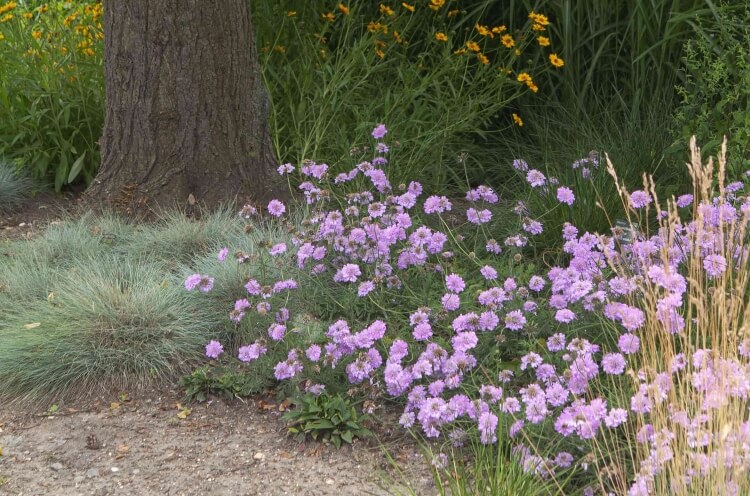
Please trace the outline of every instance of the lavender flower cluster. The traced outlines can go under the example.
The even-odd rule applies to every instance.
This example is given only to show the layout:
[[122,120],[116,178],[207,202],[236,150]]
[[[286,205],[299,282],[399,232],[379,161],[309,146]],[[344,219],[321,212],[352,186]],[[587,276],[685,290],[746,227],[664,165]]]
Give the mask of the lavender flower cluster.
[[[460,441],[466,425],[473,425],[482,443],[497,443],[499,420],[507,419],[525,466],[543,475],[572,466],[575,457],[565,450],[545,458],[522,441],[521,431],[548,426],[560,436],[585,441],[621,427],[633,417],[643,425],[637,439],[650,447],[650,456],[641,463],[629,494],[651,494],[654,476],[675,454],[669,451],[674,433],[649,429],[648,416],[657,403],[669,401],[672,388],[679,381],[689,381],[696,393],[705,397],[703,412],[673,411],[674,429],[683,429],[694,442],[694,452],[683,454],[710,468],[720,460],[705,456],[705,447],[713,443],[729,453],[734,468],[750,469],[750,423],[734,425],[727,434],[705,429],[712,405],[723,405],[732,398],[746,398],[750,388],[749,341],[736,358],[719,357],[708,348],[672,361],[664,371],[652,374],[639,369],[638,359],[647,315],[639,305],[645,285],[660,296],[656,303],[658,323],[663,333],[677,337],[684,332],[689,281],[684,274],[688,263],[697,256],[708,279],[721,279],[734,267],[747,263],[748,249],[735,235],[749,222],[750,202],[738,194],[743,185],[731,184],[727,194],[693,206],[692,194],[679,197],[674,206],[692,218],[663,225],[654,236],[639,235],[628,243],[618,243],[617,236],[580,232],[568,223],[562,231],[566,264],[549,268],[545,273],[503,276],[489,260],[502,251],[501,244],[514,249],[525,245],[544,228],[522,205],[518,207],[520,232],[503,240],[483,239],[484,253],[476,254],[444,217],[460,213],[446,196],[424,196],[422,185],[415,181],[393,188],[385,171],[388,163],[387,129],[381,124],[373,130],[375,156],[329,180],[329,165],[306,161],[299,169],[305,180],[299,186],[311,211],[289,246],[272,242],[267,258],[289,257],[300,273],[293,279],[260,282],[251,277],[228,317],[238,325],[249,312],[273,317],[265,337],[239,349],[239,360],[250,363],[266,353],[269,346],[284,346],[290,310],[272,305],[272,296],[298,289],[298,281],[322,279],[350,288],[359,298],[377,301],[379,295],[404,293],[414,277],[434,277],[444,289],[438,299],[404,311],[404,317],[363,323],[338,320],[329,325],[323,342],[308,343],[306,349],[291,349],[274,370],[277,380],[289,380],[321,366],[342,370],[350,384],[366,383],[406,402],[399,423],[406,428],[417,427],[430,439],[443,434]],[[480,342],[501,346],[502,338],[523,337],[538,322],[550,322],[545,348],[521,355],[517,370],[502,370],[494,381],[485,381],[474,390],[464,387],[478,366]],[[463,229],[485,232],[501,199],[489,186],[481,186],[467,192]],[[530,187],[542,194],[553,194],[561,204],[575,205],[575,191],[518,159],[513,166],[525,174]],[[571,335],[575,322],[602,319],[616,334],[609,344]],[[604,380],[626,380],[630,370],[639,382],[628,404],[603,395],[599,383]],[[648,191],[634,191],[627,198],[633,214],[647,216],[655,200]],[[210,291],[214,280],[197,273],[185,280],[185,288]],[[595,154],[573,164],[587,178],[600,165]],[[282,219],[288,208],[275,199],[265,207],[271,217]],[[359,186],[336,204],[331,189],[345,184]],[[214,340],[205,348],[208,358],[217,358],[224,349]],[[288,163],[279,167],[279,174],[292,174],[296,167]],[[257,210],[248,205],[242,215],[254,215]],[[310,390],[320,392],[324,386],[312,383]],[[659,211],[656,218],[665,220],[669,213]]]

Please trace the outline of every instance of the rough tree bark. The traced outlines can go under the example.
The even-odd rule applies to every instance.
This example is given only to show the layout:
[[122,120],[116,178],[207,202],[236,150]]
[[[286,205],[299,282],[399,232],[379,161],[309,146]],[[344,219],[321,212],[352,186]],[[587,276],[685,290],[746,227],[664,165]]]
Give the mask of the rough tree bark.
[[232,199],[264,201],[278,191],[273,174],[274,160],[267,126],[268,102],[257,59],[248,0],[223,0],[217,3],[194,0],[108,0],[104,10],[106,114],[101,144],[102,160],[100,171],[85,194],[90,205],[115,207],[133,214],[145,213],[153,208],[197,202],[212,206]]

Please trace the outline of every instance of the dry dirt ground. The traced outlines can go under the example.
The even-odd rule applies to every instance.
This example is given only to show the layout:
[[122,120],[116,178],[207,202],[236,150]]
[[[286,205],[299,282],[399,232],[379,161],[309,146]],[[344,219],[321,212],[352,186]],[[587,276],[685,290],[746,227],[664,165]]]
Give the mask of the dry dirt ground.
[[0,406],[0,494],[19,495],[376,495],[403,494],[430,495],[437,493],[422,455],[413,445],[392,439],[385,445],[400,470],[395,470],[376,441],[357,442],[339,449],[313,442],[299,442],[287,436],[276,404],[260,400],[234,401],[230,403],[218,400],[200,404],[180,405],[177,391],[160,395],[152,394],[145,398],[114,397],[114,401],[98,401],[83,407],[59,407],[56,411],[24,412]]

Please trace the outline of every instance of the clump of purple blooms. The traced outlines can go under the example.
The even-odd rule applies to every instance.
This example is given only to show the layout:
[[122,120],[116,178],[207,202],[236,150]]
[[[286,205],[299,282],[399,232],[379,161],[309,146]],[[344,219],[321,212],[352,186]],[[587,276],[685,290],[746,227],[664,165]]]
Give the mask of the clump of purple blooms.
[[[502,251],[501,242],[483,235],[500,200],[494,189],[482,185],[467,192],[463,235],[451,227],[444,217],[454,205],[444,196],[424,196],[419,182],[393,187],[383,167],[387,165],[386,127],[381,123],[372,131],[374,155],[328,181],[329,166],[308,161],[299,168],[305,180],[299,187],[312,211],[292,237],[290,246],[280,240],[269,240],[270,250],[258,256],[290,259],[294,277],[272,281],[249,277],[228,318],[239,327],[248,313],[267,319],[265,334],[253,343],[239,348],[239,359],[249,364],[273,348],[285,350],[286,358],[274,364],[274,375],[279,381],[316,375],[322,366],[339,370],[350,384],[404,400],[400,425],[420,429],[426,437],[461,438],[470,424],[483,444],[496,443],[503,424],[510,426],[507,435],[518,440],[516,451],[527,469],[544,476],[573,466],[577,458],[566,450],[544,459],[523,443],[521,432],[548,429],[579,444],[620,428],[633,418],[645,425],[655,403],[667,401],[674,383],[687,380],[708,405],[722,405],[729,398],[750,395],[750,344],[742,352],[743,360],[714,356],[710,349],[684,357],[653,376],[637,369],[647,315],[640,306],[645,283],[660,296],[656,302],[659,329],[667,335],[679,337],[686,327],[685,312],[689,283],[684,274],[691,257],[697,257],[707,278],[718,281],[739,264],[747,263],[748,252],[742,245],[729,260],[725,257],[729,234],[749,221],[750,202],[733,190],[734,203],[718,198],[695,205],[700,215],[650,236],[641,233],[623,246],[610,236],[584,232],[567,223],[562,230],[564,262],[536,273],[520,271],[505,274],[492,262]],[[414,308],[389,309],[394,318],[360,322],[342,319],[331,322],[322,338],[291,349],[282,348],[292,333],[290,311],[283,305],[303,281],[333,286],[380,307],[414,292],[415,281],[434,277],[439,294],[429,301],[413,301]],[[737,466],[750,467],[750,422],[732,426],[728,434],[706,431],[706,412],[674,411],[674,426],[696,439],[694,457],[713,442],[719,450],[735,450]],[[503,370],[494,381],[477,371],[486,345],[502,349],[530,337],[546,344],[519,356],[517,370]],[[629,494],[650,494],[651,480],[668,458],[670,433],[649,432],[647,426],[638,441],[650,447],[653,457],[643,461]],[[575,191],[518,159],[512,166],[525,174],[529,186],[573,207]],[[529,241],[520,231],[536,237],[544,229],[523,204],[517,206],[519,231],[501,241],[518,258]],[[601,382],[625,380],[630,373],[640,382],[627,402],[602,395]],[[599,322],[611,332],[608,342],[595,343],[575,328],[579,322]],[[645,215],[654,200],[646,191],[634,191],[627,197],[630,206]],[[186,290],[211,291],[213,279],[196,273],[185,280]],[[587,178],[599,164],[595,153],[572,166]],[[275,219],[286,213],[286,205],[275,199],[265,209]],[[337,202],[329,201],[336,184],[354,188]],[[206,346],[206,356],[216,359],[224,349],[214,340]],[[678,197],[676,206],[683,209],[696,201],[691,194]],[[279,174],[291,174],[295,167],[288,163],[279,168]],[[483,378],[475,389],[468,378]],[[668,259],[662,256],[664,246],[670,247]],[[242,211],[245,217],[261,213]]]

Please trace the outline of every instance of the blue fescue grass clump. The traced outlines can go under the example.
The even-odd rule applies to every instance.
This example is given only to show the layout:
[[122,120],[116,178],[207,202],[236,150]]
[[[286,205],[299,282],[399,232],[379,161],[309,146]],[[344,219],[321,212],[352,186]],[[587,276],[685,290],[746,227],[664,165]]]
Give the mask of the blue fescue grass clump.
[[288,235],[283,229],[270,233],[261,225],[250,233],[245,233],[245,223],[227,208],[195,221],[173,211],[154,224],[134,225],[112,215],[87,215],[52,226],[38,238],[5,244],[0,262],[0,301],[3,317],[0,321],[0,397],[32,400],[139,387],[172,380],[194,368],[203,357],[205,341],[215,338],[231,340],[235,329],[228,320],[224,300],[214,305],[183,289],[188,264],[213,273],[223,289],[212,296],[219,298],[226,291],[245,282],[236,265],[222,264],[217,259],[217,253],[223,244],[242,248],[251,253],[267,236]]
[[26,176],[16,171],[10,163],[0,160],[0,212],[7,212],[19,206],[28,196],[31,192],[33,187],[33,182]]

